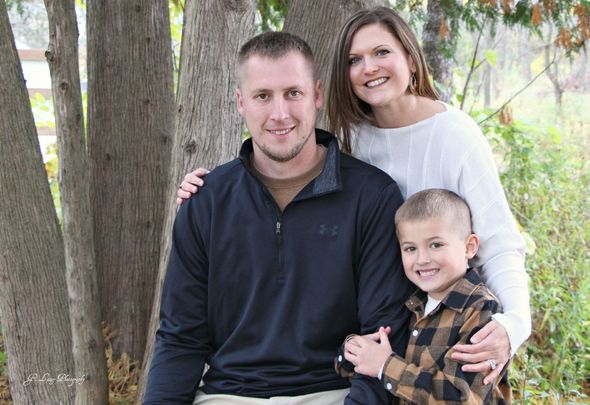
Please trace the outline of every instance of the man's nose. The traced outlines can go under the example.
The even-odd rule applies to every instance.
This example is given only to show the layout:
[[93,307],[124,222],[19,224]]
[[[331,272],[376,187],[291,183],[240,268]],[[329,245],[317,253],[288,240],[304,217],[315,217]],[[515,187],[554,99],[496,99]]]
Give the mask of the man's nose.
[[287,101],[281,98],[275,98],[272,104],[271,119],[278,120],[283,120],[289,117],[289,110]]

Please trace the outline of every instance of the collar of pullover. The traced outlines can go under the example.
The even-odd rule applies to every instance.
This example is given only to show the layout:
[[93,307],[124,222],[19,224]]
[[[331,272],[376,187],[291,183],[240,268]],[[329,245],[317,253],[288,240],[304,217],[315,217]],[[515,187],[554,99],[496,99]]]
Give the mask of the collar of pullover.
[[[336,138],[331,134],[326,131],[316,128],[315,133],[316,139],[316,143],[325,146],[327,149],[326,157],[324,166],[319,176],[318,176],[298,194],[294,201],[329,193],[341,190],[342,186],[340,174],[340,154]],[[249,157],[253,152],[253,143],[251,138],[243,142],[240,152],[239,157],[242,163],[252,175],[248,162]]]

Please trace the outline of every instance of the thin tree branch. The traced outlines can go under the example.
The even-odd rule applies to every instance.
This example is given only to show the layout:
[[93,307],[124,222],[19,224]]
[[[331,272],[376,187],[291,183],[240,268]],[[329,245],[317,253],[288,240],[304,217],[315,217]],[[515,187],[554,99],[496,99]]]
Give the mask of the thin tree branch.
[[477,123],[480,125],[498,113],[508,104],[521,93],[525,90],[550,68],[556,61],[556,56],[555,54],[550,63],[540,72],[534,77],[522,88],[501,105],[499,108],[482,120]]
[[[481,87],[483,83],[483,79],[479,85],[475,93],[469,112],[470,113],[472,112],[474,107],[477,100],[477,96],[478,96],[481,90]],[[504,29],[497,39],[489,49],[495,50],[498,45],[499,45],[501,41],[504,37],[506,30]],[[475,70],[480,67],[482,63],[486,61],[485,57],[480,60],[480,61],[474,69]],[[486,72],[484,70],[484,77]],[[491,70],[490,73],[488,74],[491,74]]]
[[[476,43],[475,49],[474,51],[470,69],[466,79],[465,84],[463,90],[463,97],[460,105],[460,109],[463,110],[464,105],[466,97],[466,92],[471,78],[476,68],[475,66],[480,42],[486,22],[487,22],[487,16],[482,23],[481,29],[480,29]],[[481,63],[477,66],[481,65]]]

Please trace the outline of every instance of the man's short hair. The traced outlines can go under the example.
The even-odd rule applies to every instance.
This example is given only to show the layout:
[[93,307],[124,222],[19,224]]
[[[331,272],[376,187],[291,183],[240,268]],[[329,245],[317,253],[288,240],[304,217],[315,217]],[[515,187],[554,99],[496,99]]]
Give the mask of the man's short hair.
[[240,69],[247,60],[253,56],[259,56],[274,59],[278,59],[293,51],[300,53],[309,63],[311,68],[314,79],[316,79],[316,68],[313,53],[309,45],[301,38],[293,34],[285,32],[266,32],[255,36],[246,42],[241,48],[238,55],[238,69]]
[[451,191],[443,189],[426,189],[413,195],[400,206],[395,216],[395,224],[397,228],[401,222],[420,220],[425,220],[444,217],[449,218],[453,228],[459,232],[462,237],[466,237],[472,233],[471,213],[468,204],[459,196],[455,193]]

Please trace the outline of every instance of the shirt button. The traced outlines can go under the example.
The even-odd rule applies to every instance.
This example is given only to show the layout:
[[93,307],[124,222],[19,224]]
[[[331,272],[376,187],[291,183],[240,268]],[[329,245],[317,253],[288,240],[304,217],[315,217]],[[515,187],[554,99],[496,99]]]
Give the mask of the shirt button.
[[387,383],[386,388],[388,389],[386,390],[390,390],[392,389],[392,385],[391,383]]
[[416,337],[418,334],[418,330],[413,330],[412,335],[412,336]]
[[338,362],[342,362],[343,360],[342,355],[339,355],[338,358]]

